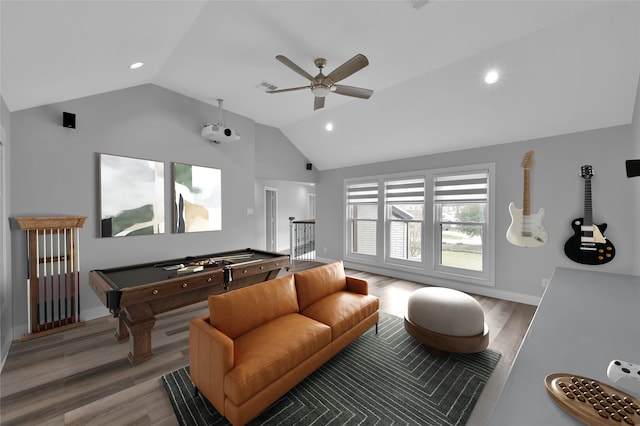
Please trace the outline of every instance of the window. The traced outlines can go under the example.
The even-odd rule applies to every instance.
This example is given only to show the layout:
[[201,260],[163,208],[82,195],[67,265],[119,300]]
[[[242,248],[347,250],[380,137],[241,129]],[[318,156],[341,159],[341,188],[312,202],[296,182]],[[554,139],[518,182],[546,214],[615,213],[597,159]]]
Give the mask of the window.
[[410,179],[392,180],[385,181],[385,207],[386,229],[388,246],[386,254],[389,259],[404,260],[414,262],[422,262],[424,212],[424,189],[425,181],[424,177]]
[[373,182],[355,183],[347,185],[348,233],[348,252],[355,255],[376,256],[377,252],[378,201],[378,181]]
[[427,170],[391,175],[374,176],[345,180],[346,215],[345,220],[345,248],[344,259],[390,270],[429,277],[429,282],[438,285],[447,285],[448,280],[484,285],[494,285],[495,216],[493,206],[495,164],[489,163],[467,166]]
[[434,201],[435,205],[434,234],[436,269],[451,272],[456,272],[477,277],[483,277],[487,273],[486,251],[487,243],[488,171],[436,175],[434,181]]

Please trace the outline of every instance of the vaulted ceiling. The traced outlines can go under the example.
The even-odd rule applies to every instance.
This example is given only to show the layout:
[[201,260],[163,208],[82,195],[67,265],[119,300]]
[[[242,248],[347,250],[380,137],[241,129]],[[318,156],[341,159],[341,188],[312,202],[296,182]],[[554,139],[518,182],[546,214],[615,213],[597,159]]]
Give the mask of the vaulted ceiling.
[[[482,1],[425,0],[281,1],[54,1],[0,1],[1,71],[0,90],[11,112],[33,107],[148,83],[152,83],[212,104],[224,98],[224,109],[279,129],[321,170],[529,139],[630,123],[640,74],[640,1]],[[370,65],[340,83],[372,89],[375,93],[368,101],[329,93],[323,109],[313,111],[313,94],[307,90],[267,95],[259,85],[264,81],[281,88],[303,86],[309,83],[274,58],[282,53],[314,76],[318,72],[312,61],[319,57],[327,58],[326,74],[359,52],[368,57]],[[491,68],[499,69],[501,78],[495,85],[484,84],[484,74]],[[129,63],[143,60],[144,68],[129,71]],[[325,130],[326,122],[333,122],[334,131]]]

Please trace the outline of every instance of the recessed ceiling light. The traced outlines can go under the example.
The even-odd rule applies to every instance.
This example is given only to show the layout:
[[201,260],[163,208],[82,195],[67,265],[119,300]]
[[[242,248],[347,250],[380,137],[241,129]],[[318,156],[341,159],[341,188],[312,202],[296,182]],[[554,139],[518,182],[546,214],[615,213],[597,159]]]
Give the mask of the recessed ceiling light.
[[325,129],[330,132],[333,130],[333,124],[330,122],[325,125]]
[[496,83],[499,79],[500,76],[498,71],[494,69],[489,71],[485,74],[484,82],[488,84],[492,84]]
[[130,66],[129,64],[129,69],[133,70],[141,68],[144,64],[143,62],[139,61],[134,63],[133,62]]

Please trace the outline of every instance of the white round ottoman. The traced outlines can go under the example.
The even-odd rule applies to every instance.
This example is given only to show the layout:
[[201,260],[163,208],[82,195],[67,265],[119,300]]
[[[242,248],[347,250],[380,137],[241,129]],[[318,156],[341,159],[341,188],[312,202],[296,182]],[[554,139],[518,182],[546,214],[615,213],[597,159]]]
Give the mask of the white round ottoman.
[[484,313],[478,301],[468,294],[456,290],[439,287],[426,287],[414,291],[409,299],[404,324],[406,331],[412,336],[429,347],[432,354],[440,356],[448,352],[465,353],[472,353],[479,352],[487,348],[489,341],[489,329],[484,320]]

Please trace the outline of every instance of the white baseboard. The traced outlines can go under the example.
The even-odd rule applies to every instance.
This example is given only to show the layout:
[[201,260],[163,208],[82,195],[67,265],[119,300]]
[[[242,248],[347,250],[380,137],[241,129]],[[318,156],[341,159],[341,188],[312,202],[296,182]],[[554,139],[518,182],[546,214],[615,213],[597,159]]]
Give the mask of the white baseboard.
[[0,363],[0,372],[2,372],[5,362],[8,356],[9,351],[6,351],[6,352],[3,358]]
[[[384,268],[373,265],[344,261],[345,267],[362,271],[425,284],[446,287],[469,293],[505,300],[536,306],[540,303],[541,297],[500,290],[493,287],[463,283],[458,281],[442,279],[442,278],[416,274]],[[316,258],[318,262],[329,263],[335,261],[334,259],[320,258]]]
[[102,305],[98,307],[81,311],[81,318],[86,321],[87,321],[111,315],[108,309]]
[[[83,321],[88,321],[110,315],[110,314],[107,308],[101,306],[99,307],[93,308],[85,310],[81,310],[80,317]],[[28,334],[28,324],[21,324],[13,328],[14,338],[16,340],[20,337],[24,336]]]

